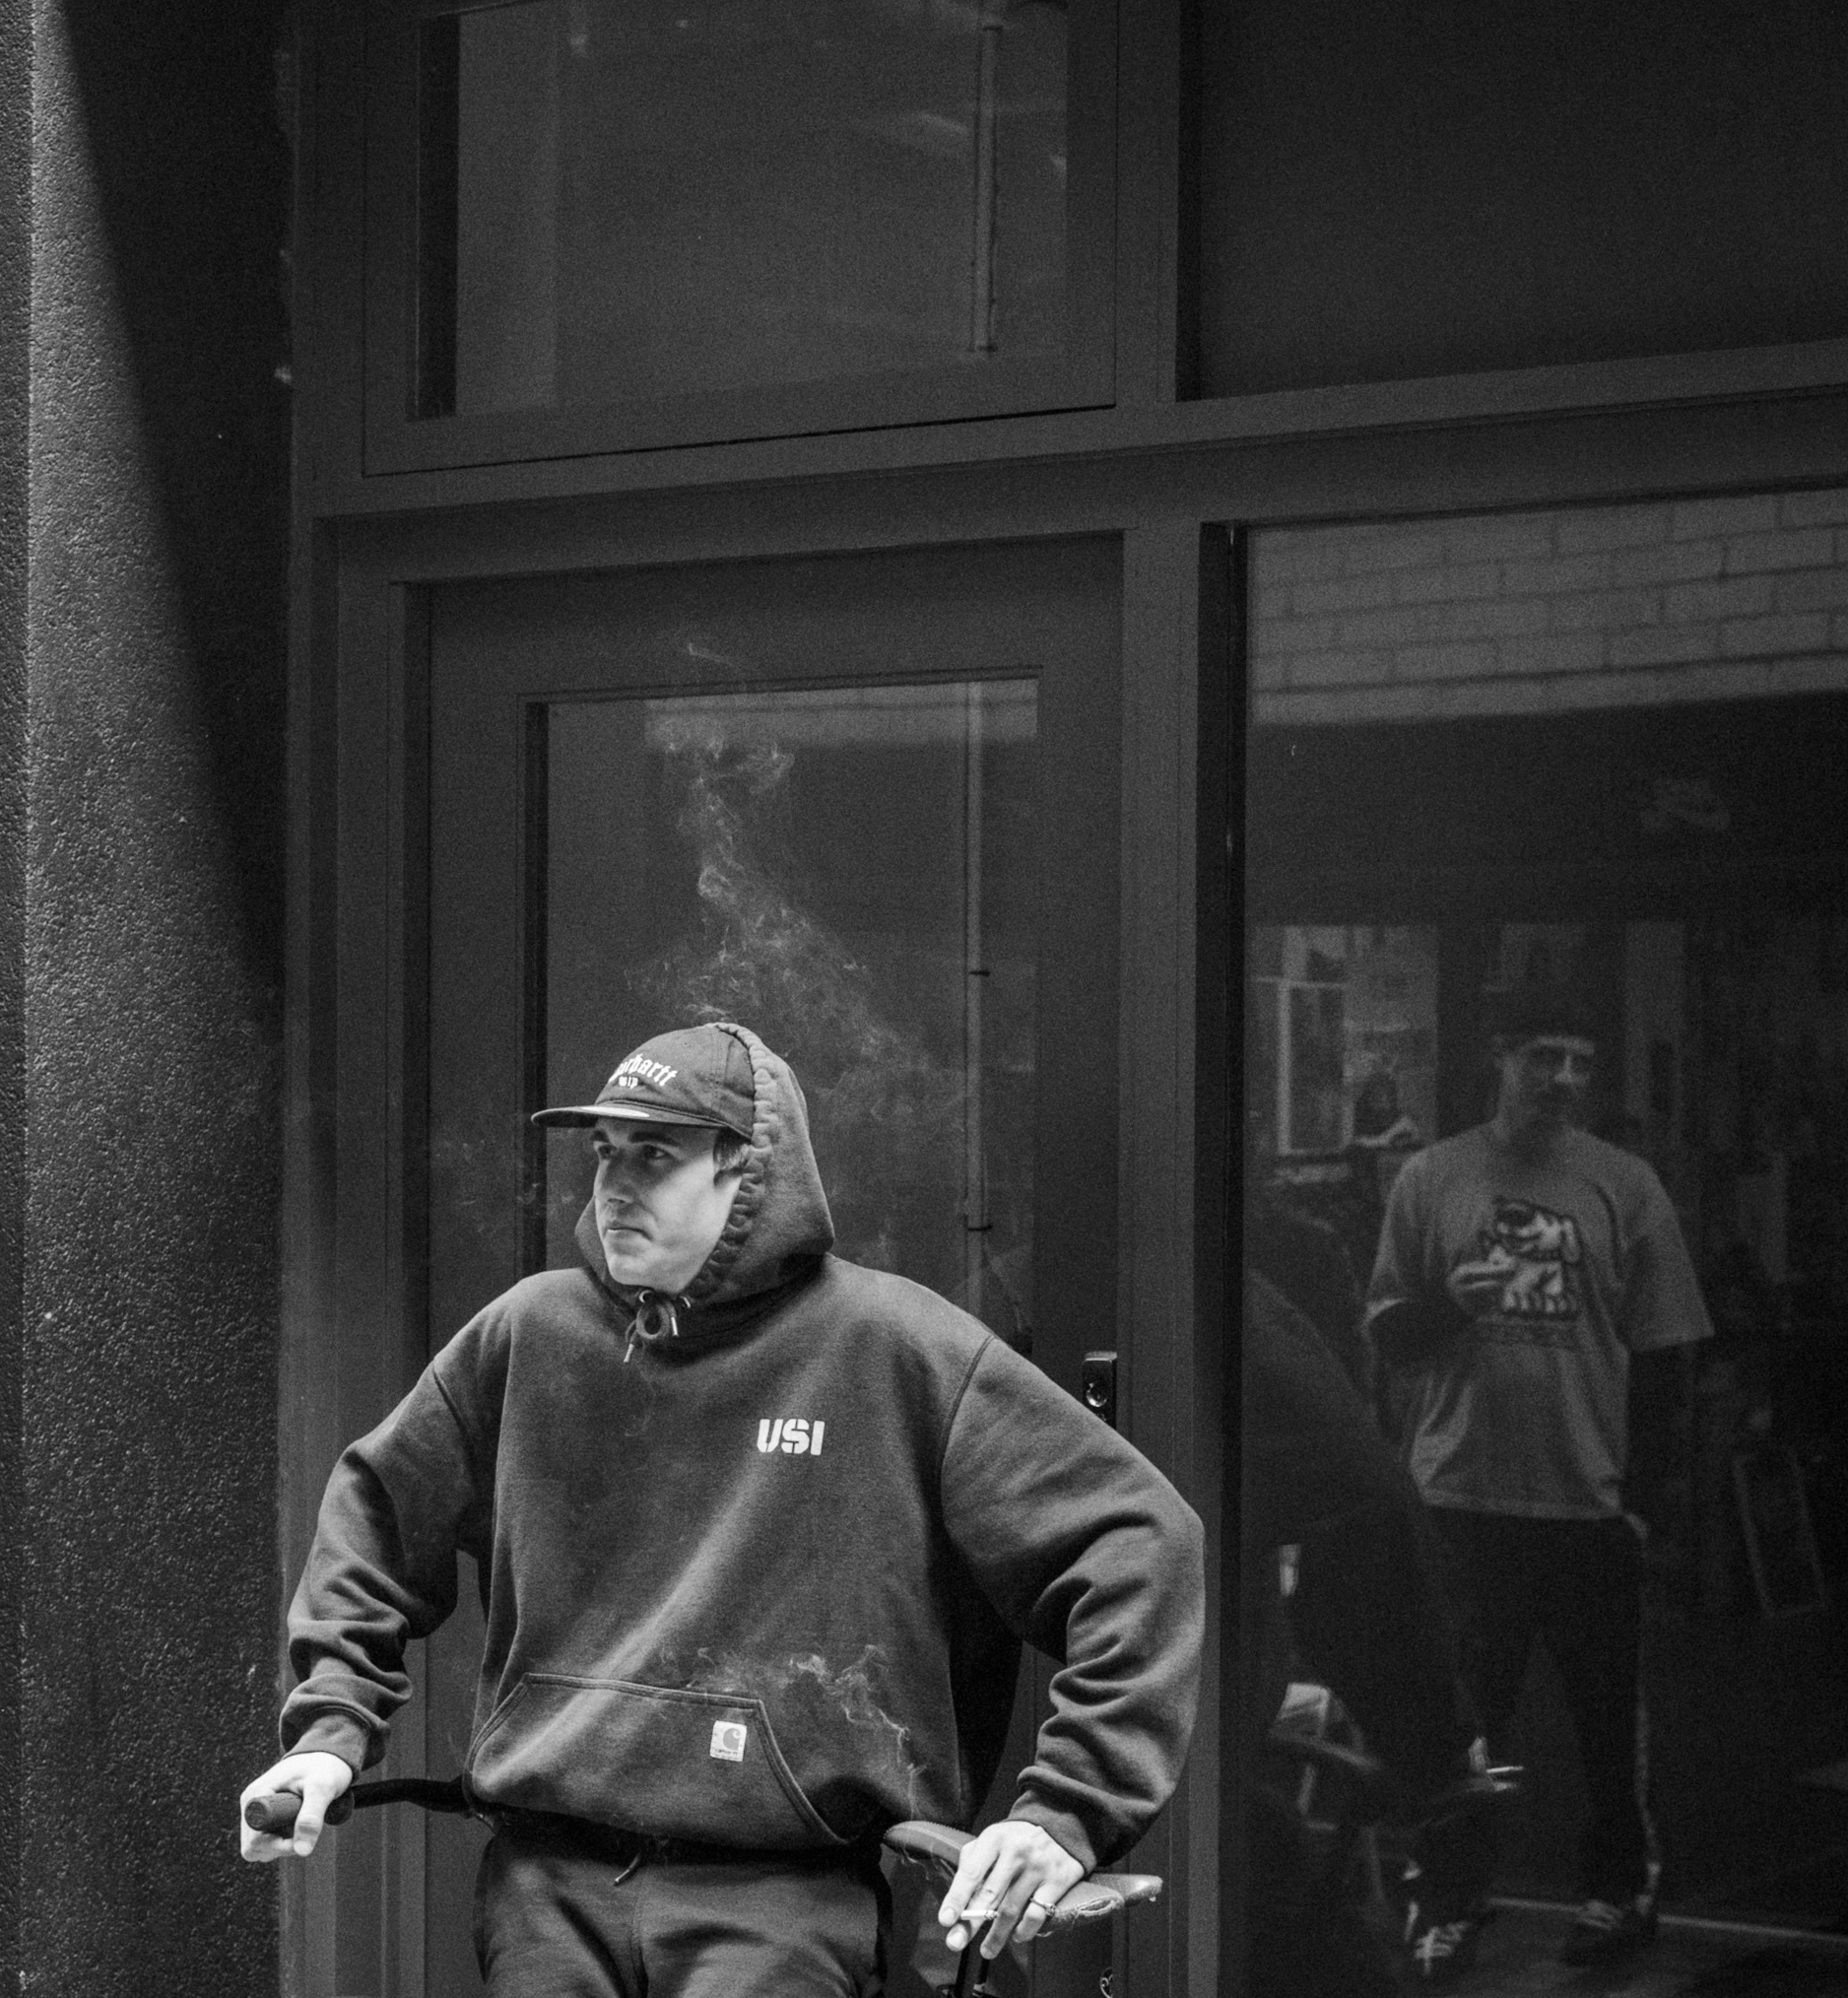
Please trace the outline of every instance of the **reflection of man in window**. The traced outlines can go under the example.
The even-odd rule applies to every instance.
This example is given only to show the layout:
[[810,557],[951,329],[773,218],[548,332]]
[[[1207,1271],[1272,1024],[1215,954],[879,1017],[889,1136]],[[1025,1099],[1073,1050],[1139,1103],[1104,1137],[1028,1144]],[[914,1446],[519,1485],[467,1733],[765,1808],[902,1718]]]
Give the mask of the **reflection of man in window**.
[[620,1064],[597,1101],[539,1113],[592,1131],[599,1171],[577,1237],[582,1263],[528,1278],[489,1305],[440,1352],[406,1400],[335,1469],[290,1625],[298,1684],[282,1717],[286,1756],[246,1791],[297,1790],[303,1800],[293,1840],[245,1832],[248,1858],[311,1850],[330,1802],[384,1752],[390,1719],[409,1695],[404,1650],[454,1607],[458,1551],[475,1558],[487,1616],[467,1789],[495,1831],[478,1887],[478,1953],[495,1998],[726,1998],[747,1991],[857,1994],[879,1988],[886,1944],[879,1834],[897,1819],[971,1820],[1001,1761],[1023,1637],[1057,1657],[1048,1717],[1006,1820],[973,1839],[938,1915],[955,1950],[985,1920],[984,1955],[1034,1935],[1063,1891],[1137,1838],[1173,1788],[1191,1724],[1203,1607],[1198,1521],[1146,1459],[985,1328],[922,1287],[837,1259],[796,1078],[754,1034],[725,1024],[662,1034]]
[[[1654,1934],[1659,1867],[1647,1799],[1647,1736],[1641,1712],[1640,1524],[1625,1509],[1631,1358],[1709,1336],[1711,1329],[1672,1206],[1649,1166],[1577,1128],[1596,1051],[1588,1021],[1567,994],[1527,986],[1505,995],[1495,1027],[1496,1105],[1489,1122],[1416,1154],[1393,1184],[1369,1295],[1368,1329],[1405,1420],[1410,1465],[1446,1548],[1466,1637],[1466,1662],[1493,1755],[1501,1755],[1532,1647],[1545,1644],[1557,1670],[1574,1721],[1591,1806],[1580,1843],[1583,1902],[1564,1949],[1566,1961],[1583,1964],[1617,1954]],[[1431,1963],[1467,1958],[1474,1930],[1468,1921],[1432,1942]]]

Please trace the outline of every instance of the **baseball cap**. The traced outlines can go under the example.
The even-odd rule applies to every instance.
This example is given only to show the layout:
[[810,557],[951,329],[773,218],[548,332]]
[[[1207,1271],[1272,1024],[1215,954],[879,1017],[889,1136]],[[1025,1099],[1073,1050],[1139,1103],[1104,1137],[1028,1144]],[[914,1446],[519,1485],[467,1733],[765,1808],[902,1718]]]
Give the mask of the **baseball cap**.
[[721,1025],[704,1025],[669,1032],[649,1039],[620,1062],[594,1102],[545,1108],[534,1114],[533,1122],[551,1126],[588,1126],[605,1117],[728,1129],[748,1139],[753,1129],[755,1099],[753,1063],[741,1036]]

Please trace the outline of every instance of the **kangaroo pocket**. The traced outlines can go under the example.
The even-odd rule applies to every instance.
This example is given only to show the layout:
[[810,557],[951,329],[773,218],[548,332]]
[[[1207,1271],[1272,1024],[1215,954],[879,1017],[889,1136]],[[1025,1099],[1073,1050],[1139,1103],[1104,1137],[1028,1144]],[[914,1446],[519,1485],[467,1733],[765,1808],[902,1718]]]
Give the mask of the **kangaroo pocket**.
[[844,1843],[804,1795],[776,1742],[763,1702],[757,1698],[537,1672],[526,1675],[491,1716],[471,1750],[467,1769],[475,1792],[488,1805],[564,1813],[655,1834],[753,1848],[786,1849]]

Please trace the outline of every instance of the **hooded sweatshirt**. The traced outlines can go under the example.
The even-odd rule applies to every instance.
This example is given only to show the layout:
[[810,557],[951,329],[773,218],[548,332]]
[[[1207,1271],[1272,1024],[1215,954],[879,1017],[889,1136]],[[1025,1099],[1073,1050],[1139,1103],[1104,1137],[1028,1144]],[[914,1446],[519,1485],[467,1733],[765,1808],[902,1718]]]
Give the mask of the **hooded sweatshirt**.
[[528,1277],[487,1306],[436,1356],[400,1407],[339,1460],[291,1614],[291,1658],[300,1681],[282,1714],[285,1748],[334,1752],[359,1769],[383,1756],[391,1716],[410,1695],[403,1655],[455,1606],[458,1550],[475,1560],[487,1627],[465,1777],[480,1807],[563,1813],[652,1835],[755,1849],[813,1850],[861,1843],[904,1817],[969,1824],[997,1773],[1023,1639],[1055,1660],[1047,1714],[1010,1815],[1038,1825],[1089,1869],[1123,1853],[1173,1790],[1193,1721],[1204,1599],[1199,1522],[1167,1482],[1129,1444],[972,1318],[913,1282],[837,1259],[799,1087],[783,1061],[736,1027],[754,1062],[752,1146],[722,1238],[673,1313],[674,1331],[608,1281],[591,1212],[577,1228],[584,1266]]

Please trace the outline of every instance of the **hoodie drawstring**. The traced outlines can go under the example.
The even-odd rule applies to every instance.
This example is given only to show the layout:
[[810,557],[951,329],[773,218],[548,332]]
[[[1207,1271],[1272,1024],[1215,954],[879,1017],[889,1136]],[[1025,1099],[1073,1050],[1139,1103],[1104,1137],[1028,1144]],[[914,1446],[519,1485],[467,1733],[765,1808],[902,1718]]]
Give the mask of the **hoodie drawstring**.
[[637,1338],[650,1345],[663,1337],[679,1337],[678,1306],[686,1300],[643,1290],[637,1294],[634,1309],[628,1329],[623,1364],[627,1364],[632,1355]]

